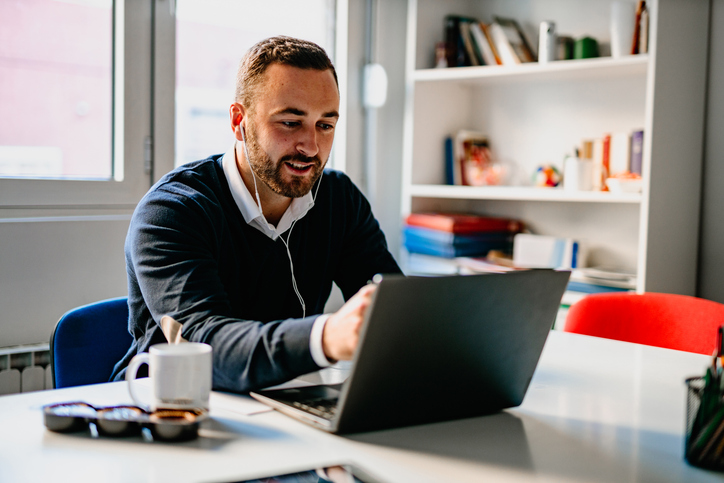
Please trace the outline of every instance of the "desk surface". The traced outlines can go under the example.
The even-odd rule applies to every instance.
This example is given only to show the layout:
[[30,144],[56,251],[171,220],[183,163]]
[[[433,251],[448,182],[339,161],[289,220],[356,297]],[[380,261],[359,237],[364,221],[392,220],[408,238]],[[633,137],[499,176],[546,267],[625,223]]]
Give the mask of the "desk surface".
[[212,393],[210,418],[203,423],[198,441],[170,444],[144,442],[141,438],[93,439],[89,435],[55,434],[44,429],[41,405],[80,399],[95,404],[129,404],[126,383],[113,383],[0,397],[0,482],[223,482],[282,473],[321,465],[352,462],[386,482],[512,481],[675,482],[721,481],[724,476],[687,466],[682,457],[685,416],[685,377],[702,374],[709,358],[704,356],[553,331],[548,340],[523,406],[491,416],[341,437],[321,432],[273,411],[254,412],[263,408],[247,397],[220,393]]

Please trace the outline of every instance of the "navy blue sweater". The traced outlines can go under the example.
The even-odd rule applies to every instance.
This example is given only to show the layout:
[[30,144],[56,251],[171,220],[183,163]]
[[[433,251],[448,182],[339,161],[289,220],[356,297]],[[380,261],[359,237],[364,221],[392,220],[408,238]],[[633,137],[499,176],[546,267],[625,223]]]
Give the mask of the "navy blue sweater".
[[398,273],[400,269],[389,252],[383,235],[366,199],[345,174],[325,169],[313,208],[294,225],[289,243],[298,288],[307,305],[307,317],[303,319],[301,305],[293,289],[290,265],[285,246],[280,239],[274,241],[246,223],[232,196],[218,155],[180,167],[162,178],[143,198],[134,212],[125,245],[130,312],[129,327],[135,343],[115,368],[111,379],[122,380],[131,357],[155,344],[166,341],[158,323],[163,315],[170,315],[183,325],[182,336],[189,341],[209,343],[213,348],[213,388],[243,392],[276,384],[318,369],[309,351],[309,337],[316,314],[322,313],[334,282],[339,286],[346,301],[377,273]]

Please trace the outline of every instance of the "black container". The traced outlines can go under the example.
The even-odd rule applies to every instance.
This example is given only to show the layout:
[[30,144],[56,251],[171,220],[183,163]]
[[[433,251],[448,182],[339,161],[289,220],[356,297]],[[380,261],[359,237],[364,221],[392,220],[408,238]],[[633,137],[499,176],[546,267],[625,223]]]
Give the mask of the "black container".
[[200,423],[206,414],[199,410],[159,410],[150,413],[136,406],[95,407],[84,402],[71,402],[50,405],[44,407],[44,420],[46,428],[54,432],[65,433],[88,431],[91,424],[95,425],[99,436],[106,437],[127,437],[140,435],[143,428],[149,429],[154,441],[187,441],[197,438]]
[[[705,380],[702,376],[686,379],[687,389],[687,419],[685,445],[685,459],[691,465],[716,471],[724,471],[724,401],[719,394],[710,395],[705,394]],[[711,407],[707,412],[713,416],[702,419],[700,412],[702,401],[708,399]]]

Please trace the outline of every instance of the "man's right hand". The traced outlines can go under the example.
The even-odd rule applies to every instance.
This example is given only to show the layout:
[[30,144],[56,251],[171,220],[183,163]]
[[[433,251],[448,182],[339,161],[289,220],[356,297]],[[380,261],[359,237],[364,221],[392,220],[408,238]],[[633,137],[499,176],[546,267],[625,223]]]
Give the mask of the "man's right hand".
[[377,286],[371,283],[363,287],[335,313],[331,315],[325,324],[322,337],[323,349],[326,357],[331,360],[351,360],[359,340],[359,332],[363,322],[365,314],[371,302],[371,297]]

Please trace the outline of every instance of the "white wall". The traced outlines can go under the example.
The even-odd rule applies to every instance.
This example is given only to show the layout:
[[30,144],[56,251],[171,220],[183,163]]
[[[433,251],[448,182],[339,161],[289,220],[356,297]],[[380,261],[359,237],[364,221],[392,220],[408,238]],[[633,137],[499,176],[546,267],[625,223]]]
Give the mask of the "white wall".
[[60,212],[17,209],[0,211],[0,347],[47,342],[57,321],[63,313],[74,307],[107,298],[127,295],[123,245],[131,213],[118,210],[79,210],[65,209]]
[[[46,342],[58,318],[69,308],[102,299],[126,294],[126,280],[123,256],[123,246],[130,210],[36,210],[19,208],[0,210],[0,346]],[[702,235],[698,295],[724,303],[724,199],[724,136],[720,135],[724,128],[724,0],[713,0],[711,52],[702,208]],[[376,186],[373,208],[387,236],[392,252],[396,254],[400,241],[399,205],[400,201],[403,103],[404,99],[404,60],[406,13],[406,0],[380,0],[380,24],[378,32],[381,45],[379,61],[386,67],[390,82],[387,105],[379,110]],[[362,113],[359,103],[359,74],[363,58],[349,58],[350,91],[355,99],[350,102],[348,137],[348,171],[358,183],[362,177]],[[350,0],[350,43],[359,46],[363,43],[364,17],[364,0]],[[88,216],[85,220],[64,217]]]

